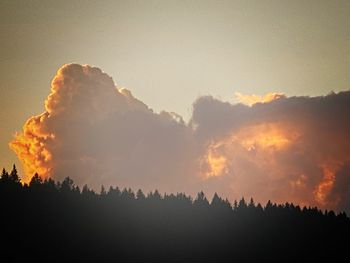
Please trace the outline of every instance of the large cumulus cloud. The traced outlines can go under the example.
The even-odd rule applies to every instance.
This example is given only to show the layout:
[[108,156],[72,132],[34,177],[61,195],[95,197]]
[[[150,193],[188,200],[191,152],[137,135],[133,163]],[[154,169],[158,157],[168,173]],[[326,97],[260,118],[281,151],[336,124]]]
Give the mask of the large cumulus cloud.
[[30,118],[24,126],[24,131],[10,144],[24,164],[27,181],[36,172],[46,177],[52,177],[60,180],[67,176],[72,176],[79,185],[88,184],[94,187],[98,187],[102,184],[106,185],[115,184],[134,187],[153,188],[159,187],[175,191],[179,181],[183,183],[190,177],[185,177],[191,167],[189,163],[192,159],[191,131],[178,116],[167,112],[156,114],[140,101],[134,98],[127,89],[117,89],[112,79],[99,69],[86,65],[71,64],[61,67],[52,82],[51,92],[45,103],[46,110],[43,114]]
[[130,90],[117,88],[112,79],[100,69],[86,65],[70,64],[60,68],[52,82],[50,94],[45,103],[45,112],[38,116],[31,117],[24,126],[22,133],[18,133],[10,145],[22,162],[26,172],[26,182],[36,172],[45,177],[52,177],[59,180],[69,175],[80,185],[87,184],[96,188],[102,185],[118,185],[149,190],[157,188],[162,191],[185,191],[192,194],[203,188],[210,196],[215,191],[231,199],[252,196],[259,201],[265,202],[269,199],[280,202],[286,201],[335,209],[350,209],[349,187],[350,183],[350,91],[318,97],[287,97],[279,93],[272,93],[266,96],[248,96],[239,94],[240,100],[248,104],[232,104],[209,97],[198,98],[193,105],[193,114],[189,123],[185,123],[179,115],[167,112],[155,113],[146,105],[132,96]]

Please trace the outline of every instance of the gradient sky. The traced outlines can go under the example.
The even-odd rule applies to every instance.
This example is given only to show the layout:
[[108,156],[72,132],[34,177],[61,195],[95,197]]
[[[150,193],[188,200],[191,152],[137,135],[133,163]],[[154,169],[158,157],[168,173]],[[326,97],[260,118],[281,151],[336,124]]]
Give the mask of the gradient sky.
[[262,94],[272,91],[280,92],[290,95],[323,95],[330,92],[350,89],[350,1],[135,1],[4,1],[0,1],[0,67],[1,71],[0,86],[0,122],[0,165],[9,168],[12,163],[18,163],[16,156],[7,146],[15,131],[20,131],[24,122],[31,116],[43,112],[43,102],[49,92],[51,79],[62,64],[73,62],[98,66],[112,76],[117,85],[126,87],[157,112],[162,110],[175,111],[188,120],[191,114],[193,101],[201,95],[210,94],[223,100],[234,101],[234,93],[253,94]]

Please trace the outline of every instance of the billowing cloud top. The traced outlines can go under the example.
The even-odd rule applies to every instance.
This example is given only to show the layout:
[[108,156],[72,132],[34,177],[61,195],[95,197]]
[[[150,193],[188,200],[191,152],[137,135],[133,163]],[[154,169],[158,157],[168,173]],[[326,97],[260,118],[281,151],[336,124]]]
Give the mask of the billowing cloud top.
[[10,144],[22,162],[26,173],[25,182],[36,172],[45,177],[60,179],[70,175],[79,185],[88,184],[96,188],[102,185],[118,185],[149,190],[157,188],[169,192],[185,191],[192,194],[202,189],[209,194],[217,192],[232,199],[251,195],[258,201],[265,202],[269,199],[279,202],[294,202],[303,205],[311,205],[340,210],[350,210],[350,91],[320,97],[287,97],[282,94],[272,93],[267,96],[250,96],[239,94],[240,100],[249,105],[228,103],[209,97],[201,97],[194,102],[192,119],[187,125],[178,114],[166,112],[155,113],[146,105],[132,96],[128,89],[117,89],[112,79],[100,69],[86,65],[70,64],[62,67],[52,81],[51,92],[45,103],[45,112],[28,120],[23,129]]
[[128,186],[138,186],[161,187],[163,182],[178,181],[177,176],[184,171],[179,169],[183,166],[188,167],[186,155],[190,153],[190,130],[175,115],[165,112],[158,114],[153,113],[146,105],[134,98],[129,90],[116,88],[113,80],[99,69],[86,65],[71,64],[61,67],[52,82],[51,92],[45,103],[46,110],[43,114],[30,118],[25,125],[23,133],[17,135],[11,146],[23,162],[27,181],[36,172],[46,177],[53,177],[59,179],[69,176],[73,177],[79,184],[88,184],[97,187],[102,184],[120,184]]

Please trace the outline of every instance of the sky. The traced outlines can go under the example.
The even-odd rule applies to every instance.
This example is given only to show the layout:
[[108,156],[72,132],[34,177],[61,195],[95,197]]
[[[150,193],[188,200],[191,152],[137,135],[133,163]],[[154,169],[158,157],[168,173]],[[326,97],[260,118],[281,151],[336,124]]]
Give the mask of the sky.
[[8,168],[14,163],[19,164],[17,157],[8,147],[16,131],[20,132],[27,119],[45,111],[44,102],[50,91],[50,84],[60,66],[72,62],[96,66],[111,76],[118,88],[124,87],[158,114],[163,110],[180,114],[187,123],[192,118],[193,103],[202,96],[210,95],[219,100],[234,103],[240,101],[236,94],[250,94],[263,95],[272,91],[290,96],[318,96],[350,89],[350,1],[144,1],[19,1],[13,0],[0,2],[0,32],[2,37],[0,44],[0,104],[3,108],[0,112],[0,164]]

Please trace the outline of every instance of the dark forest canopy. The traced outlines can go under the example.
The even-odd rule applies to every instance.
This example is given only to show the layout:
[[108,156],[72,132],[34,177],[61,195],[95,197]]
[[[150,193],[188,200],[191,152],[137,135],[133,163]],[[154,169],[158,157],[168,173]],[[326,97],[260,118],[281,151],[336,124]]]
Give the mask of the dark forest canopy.
[[146,194],[139,190],[135,192],[130,189],[121,189],[112,186],[107,190],[102,186],[99,194],[85,186],[81,189],[68,177],[60,183],[51,179],[43,180],[36,174],[28,184],[21,184],[15,165],[10,173],[3,169],[0,181],[0,197],[2,254],[17,260],[31,258],[39,260],[64,262],[70,260],[98,262],[104,261],[123,262],[238,262],[263,260],[276,261],[329,258],[342,258],[347,253],[347,245],[345,241],[350,235],[350,221],[344,212],[336,214],[332,211],[322,211],[314,207],[302,207],[290,203],[276,204],[269,201],[266,205],[256,204],[252,198],[248,202],[244,198],[232,204],[215,194],[210,202],[202,191],[194,199],[183,193],[161,195],[157,190]]

